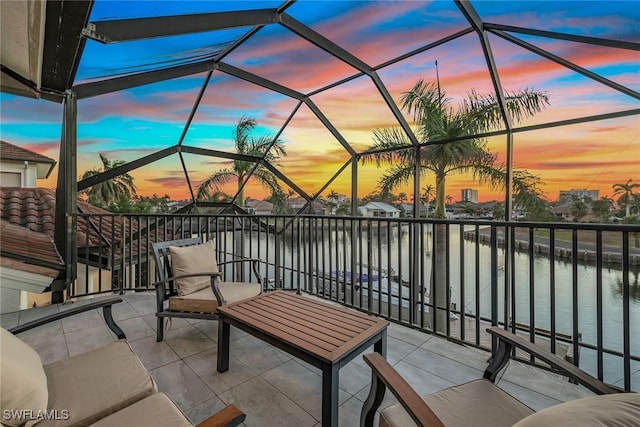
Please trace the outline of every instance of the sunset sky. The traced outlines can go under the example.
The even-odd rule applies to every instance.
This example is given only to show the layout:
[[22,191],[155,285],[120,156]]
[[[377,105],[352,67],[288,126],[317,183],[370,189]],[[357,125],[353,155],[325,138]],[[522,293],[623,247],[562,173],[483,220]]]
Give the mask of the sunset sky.
[[[79,101],[78,106],[78,173],[99,166],[99,152],[112,159],[130,161],[176,144],[206,75],[200,74]],[[514,165],[540,176],[549,200],[556,200],[559,190],[577,188],[599,189],[601,196],[612,195],[612,184],[640,179],[640,114],[627,117],[514,134]],[[453,1],[298,1],[286,12],[373,67],[470,26]],[[528,88],[547,93],[551,106],[517,127],[640,108],[638,100],[491,34],[489,38],[502,85],[508,92]],[[473,6],[486,22],[640,43],[640,9],[636,1],[474,1]],[[296,106],[298,101],[215,70],[183,145],[233,152],[232,129],[242,116],[254,117],[260,125],[255,135],[275,134]],[[267,25],[223,61],[306,94],[358,72],[354,69],[277,24]],[[87,41],[75,84],[114,76],[193,62],[246,34],[249,27],[213,32],[102,45],[92,40]],[[478,35],[474,32],[377,71],[395,101],[419,79],[435,81],[437,59],[440,83],[455,104],[472,88],[481,93],[492,92],[492,85]],[[289,178],[309,194],[315,193],[351,157],[308,108],[303,105],[281,135],[288,153],[278,166]],[[370,78],[365,76],[310,97],[358,153],[373,144],[373,130],[398,125]],[[58,160],[62,113],[61,105],[1,94],[1,139]],[[635,91],[640,92],[640,52],[511,33],[518,38]],[[163,15],[277,7],[281,1],[187,2],[131,2],[96,0],[90,21]],[[140,195],[167,194],[175,200],[190,197],[178,154],[131,172]],[[184,160],[194,185],[218,169],[230,166],[229,160],[185,154]],[[461,188],[477,188],[482,201],[502,198],[499,192],[475,184],[469,176],[450,177],[446,191],[457,201]],[[373,190],[384,170],[369,164],[359,166],[358,195],[362,197]],[[351,185],[351,167],[326,189],[349,195]],[[490,138],[489,147],[505,160],[506,136]],[[266,192],[251,182],[246,194],[261,199]],[[38,185],[54,188],[58,170]],[[421,182],[421,188],[434,183],[436,178],[427,175]]]

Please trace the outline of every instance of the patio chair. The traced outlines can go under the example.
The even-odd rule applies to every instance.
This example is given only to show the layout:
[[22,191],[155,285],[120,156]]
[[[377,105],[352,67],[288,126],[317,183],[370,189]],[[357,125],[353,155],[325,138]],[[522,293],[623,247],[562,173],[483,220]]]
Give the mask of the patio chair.
[[[424,397],[419,396],[382,356],[376,353],[363,355],[366,362],[373,370],[373,379],[369,395],[362,409],[360,426],[371,427],[377,410],[383,399],[386,386],[400,402],[381,410],[379,421],[379,427],[410,426],[490,426],[494,427],[507,426],[521,427],[548,426],[640,426],[640,393],[621,393],[538,345],[497,327],[486,329],[492,335],[498,338],[498,350],[493,360],[485,370],[483,378],[442,390]],[[552,368],[599,395],[574,400],[536,412],[494,384],[499,373],[507,364],[516,347],[548,364]]]
[[[217,262],[214,239],[202,243],[199,237],[178,240],[152,243],[153,254],[156,267],[156,280],[155,284],[157,309],[157,341],[163,341],[164,319],[173,317],[207,319],[217,319],[217,306],[239,301],[262,294],[263,279],[258,270],[259,259],[240,258],[224,262]],[[228,264],[242,263],[251,262],[252,271],[258,283],[223,281],[219,267]]]
[[[94,426],[103,427],[135,426],[174,427],[188,427],[194,425],[166,394],[158,393],[154,381],[126,341],[124,334],[111,317],[111,305],[123,301],[118,297],[110,297],[90,304],[78,304],[52,315],[8,329],[0,328],[0,413],[2,426],[30,426],[37,422],[38,427]],[[120,340],[88,352],[45,365],[36,351],[15,335],[56,320],[103,307],[105,322]],[[201,423],[200,427],[236,426],[244,421],[245,416],[235,405],[230,405]]]

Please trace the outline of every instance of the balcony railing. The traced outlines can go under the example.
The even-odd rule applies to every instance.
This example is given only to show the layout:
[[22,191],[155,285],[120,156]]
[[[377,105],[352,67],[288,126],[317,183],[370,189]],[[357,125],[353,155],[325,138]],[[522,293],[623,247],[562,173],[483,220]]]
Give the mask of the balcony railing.
[[[76,222],[88,228],[78,232],[78,279],[70,291],[71,296],[149,289],[155,278],[150,252],[151,242],[194,236],[207,240],[215,238],[220,260],[227,260],[240,256],[260,258],[265,289],[279,288],[302,291],[415,328],[445,336],[455,341],[490,350],[492,341],[483,331],[490,325],[502,325],[520,333],[560,354],[599,378],[624,390],[640,390],[640,265],[639,230],[638,226],[561,223],[539,223],[319,216],[123,215],[79,215]],[[223,272],[226,277],[242,280],[251,278],[250,272],[234,266]]]

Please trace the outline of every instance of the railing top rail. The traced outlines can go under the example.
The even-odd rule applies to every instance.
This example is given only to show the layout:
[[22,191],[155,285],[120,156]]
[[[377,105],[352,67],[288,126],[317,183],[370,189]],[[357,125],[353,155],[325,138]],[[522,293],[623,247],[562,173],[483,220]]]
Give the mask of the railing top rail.
[[588,223],[556,222],[505,221],[499,221],[484,219],[446,219],[401,217],[397,218],[381,217],[324,215],[299,214],[301,215],[287,214],[259,215],[255,214],[196,214],[192,213],[186,214],[164,213],[77,213],[70,216],[85,217],[128,217],[151,218],[165,218],[169,217],[184,218],[219,218],[223,219],[228,218],[292,219],[320,219],[342,221],[370,222],[415,223],[449,224],[453,225],[464,224],[493,227],[518,227],[527,228],[580,230],[636,232],[640,232],[640,224],[624,224],[620,223],[614,224]]

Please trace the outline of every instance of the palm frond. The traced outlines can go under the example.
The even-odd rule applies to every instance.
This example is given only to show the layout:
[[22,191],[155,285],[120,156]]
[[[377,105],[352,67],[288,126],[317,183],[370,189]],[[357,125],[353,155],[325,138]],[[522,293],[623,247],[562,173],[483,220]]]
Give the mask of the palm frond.
[[232,169],[228,168],[217,171],[200,183],[197,190],[196,199],[201,201],[209,199],[215,190],[219,192],[221,187],[229,183],[233,178],[237,178],[238,176],[237,172]]
[[[411,142],[404,131],[399,128],[383,128],[381,129],[374,129],[373,134],[373,138],[374,142],[368,150],[363,153],[362,160],[363,165],[374,161],[378,167],[383,163],[390,163],[398,161],[403,161],[414,157],[408,152],[413,150]],[[390,150],[376,153],[366,153],[369,151],[376,151],[378,150]],[[408,148],[403,151],[402,148]]]

